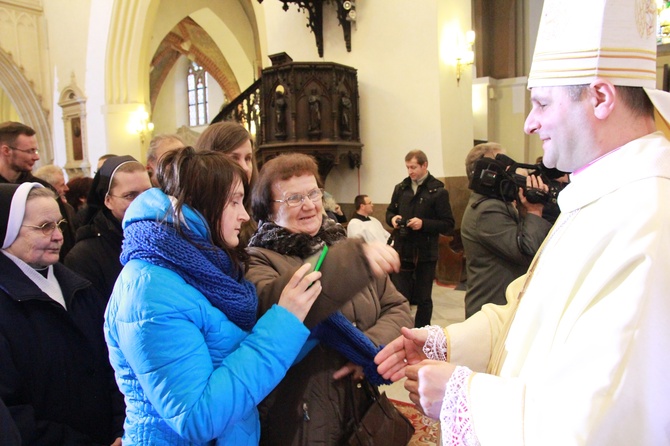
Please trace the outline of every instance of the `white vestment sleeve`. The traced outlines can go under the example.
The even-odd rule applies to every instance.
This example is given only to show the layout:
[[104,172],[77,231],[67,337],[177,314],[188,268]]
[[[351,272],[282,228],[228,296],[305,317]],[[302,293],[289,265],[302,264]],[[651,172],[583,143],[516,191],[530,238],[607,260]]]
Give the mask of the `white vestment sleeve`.
[[492,304],[487,304],[477,313],[461,323],[449,325],[445,330],[447,340],[448,362],[465,366],[476,372],[486,372],[490,362],[493,348],[500,337],[504,335],[507,322],[513,317],[518,303],[518,295],[526,280],[526,274],[514,281],[508,286],[506,294],[508,303],[503,306]]

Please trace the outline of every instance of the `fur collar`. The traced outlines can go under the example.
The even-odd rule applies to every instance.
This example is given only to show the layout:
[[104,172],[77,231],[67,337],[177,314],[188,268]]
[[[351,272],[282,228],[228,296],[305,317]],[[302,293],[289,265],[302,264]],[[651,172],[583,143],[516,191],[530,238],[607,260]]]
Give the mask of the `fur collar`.
[[324,217],[321,228],[315,236],[303,233],[293,233],[284,228],[277,225],[273,222],[265,222],[261,223],[257,231],[249,242],[249,247],[259,247],[269,249],[284,255],[297,256],[301,258],[306,258],[318,251],[322,248],[324,244],[329,246],[347,238],[344,228],[339,224],[327,218]]

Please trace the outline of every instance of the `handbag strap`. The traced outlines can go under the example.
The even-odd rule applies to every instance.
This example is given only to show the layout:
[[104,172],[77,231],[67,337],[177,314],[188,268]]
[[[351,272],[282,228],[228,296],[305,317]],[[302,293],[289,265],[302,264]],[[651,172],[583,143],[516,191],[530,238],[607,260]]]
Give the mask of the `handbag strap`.
[[354,384],[353,381],[350,381],[348,386],[349,392],[351,399],[352,408],[355,420],[358,422],[361,420],[364,414],[359,413],[359,410],[355,393],[354,392],[354,387],[360,385],[364,390],[367,396],[370,403],[373,403],[379,398],[380,394],[377,387],[372,385],[367,379],[364,379],[357,384]]

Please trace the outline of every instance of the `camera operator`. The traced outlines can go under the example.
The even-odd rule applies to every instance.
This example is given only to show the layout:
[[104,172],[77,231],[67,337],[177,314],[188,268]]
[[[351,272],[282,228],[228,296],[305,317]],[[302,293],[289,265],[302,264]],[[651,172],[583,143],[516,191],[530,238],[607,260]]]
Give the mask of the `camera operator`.
[[[532,259],[540,246],[552,225],[542,217],[544,203],[529,203],[522,187],[518,187],[518,200],[508,201],[509,197],[485,195],[473,190],[462,219],[461,234],[466,259],[467,281],[467,289],[465,297],[466,319],[477,312],[486,303],[506,304],[505,290],[512,281],[526,272]],[[497,154],[505,153],[498,143],[483,143],[475,146],[466,157],[466,170],[471,187],[477,161],[483,158],[495,158]],[[526,179],[526,189],[530,188],[546,192],[548,188],[539,176],[529,175]]]
[[386,213],[386,223],[395,229],[392,234],[394,247],[401,257],[401,271],[391,275],[391,279],[398,290],[413,304],[417,305],[415,320],[415,327],[422,327],[430,324],[433,306],[432,299],[432,288],[438,256],[438,244],[439,234],[450,234],[454,228],[454,220],[449,201],[449,195],[443,184],[429,173],[427,155],[422,150],[412,150],[405,156],[405,163],[409,176],[395,186],[391,200]]

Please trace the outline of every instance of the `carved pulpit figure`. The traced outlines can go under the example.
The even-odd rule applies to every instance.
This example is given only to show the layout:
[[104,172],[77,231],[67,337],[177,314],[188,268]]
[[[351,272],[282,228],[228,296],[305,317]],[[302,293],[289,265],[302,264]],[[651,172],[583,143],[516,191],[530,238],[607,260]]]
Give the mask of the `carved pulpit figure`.
[[312,89],[309,98],[308,96],[309,112],[309,124],[308,131],[311,133],[320,133],[321,127],[321,105],[319,96],[317,94],[317,89]]
[[286,107],[287,105],[285,96],[283,91],[278,88],[275,92],[275,117],[276,121],[275,126],[275,137],[278,139],[284,139],[286,136]]
[[346,91],[345,90],[342,94],[340,102],[340,132],[341,136],[346,137],[351,137],[351,113],[352,103]]

